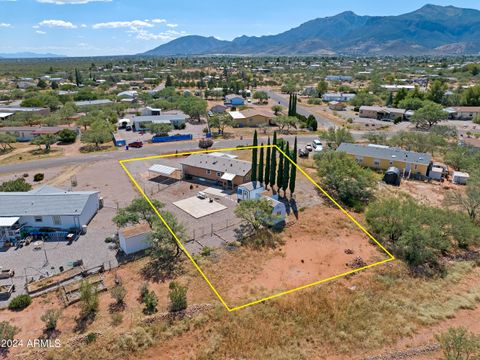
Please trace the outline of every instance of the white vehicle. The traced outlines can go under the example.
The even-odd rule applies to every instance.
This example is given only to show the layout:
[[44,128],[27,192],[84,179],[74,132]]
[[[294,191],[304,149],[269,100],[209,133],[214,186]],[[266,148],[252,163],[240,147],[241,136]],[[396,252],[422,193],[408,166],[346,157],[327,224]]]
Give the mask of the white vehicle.
[[206,199],[207,197],[207,195],[203,192],[198,192],[197,195],[198,198],[201,199]]
[[305,149],[309,152],[313,151],[313,149],[312,145],[308,144],[305,146]]
[[315,139],[314,141],[313,139],[312,146],[315,152],[319,152],[323,151],[323,146],[320,140]]

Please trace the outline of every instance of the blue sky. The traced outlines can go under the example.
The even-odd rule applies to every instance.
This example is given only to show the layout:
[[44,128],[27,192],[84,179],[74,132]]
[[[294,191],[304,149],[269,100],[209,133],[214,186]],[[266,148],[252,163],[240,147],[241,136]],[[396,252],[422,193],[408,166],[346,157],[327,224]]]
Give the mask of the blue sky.
[[[275,34],[289,29],[314,18],[334,15],[343,11],[350,10],[361,15],[395,15],[415,10],[429,1],[411,0],[394,1],[378,0],[253,0],[231,1],[196,0],[0,0],[0,53],[25,52],[47,52],[75,56],[84,56],[134,54],[148,50],[178,37],[189,34],[212,36],[222,39],[229,40],[242,35],[262,35]],[[480,2],[476,0],[436,0],[431,2],[438,5],[451,5],[470,8],[480,9]]]

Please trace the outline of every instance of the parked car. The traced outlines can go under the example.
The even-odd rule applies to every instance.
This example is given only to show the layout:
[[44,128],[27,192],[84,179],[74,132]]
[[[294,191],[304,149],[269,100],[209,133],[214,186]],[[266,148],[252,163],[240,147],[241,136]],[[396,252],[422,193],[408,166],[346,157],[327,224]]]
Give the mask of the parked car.
[[129,143],[128,146],[132,148],[142,148],[143,146],[143,142],[141,141],[134,141],[136,142]]
[[305,149],[309,152],[313,151],[313,149],[312,145],[308,144],[305,146]]
[[198,192],[197,195],[198,198],[201,199],[206,199],[207,197],[206,193],[202,192]]
[[318,152],[323,151],[323,146],[320,140],[317,139],[313,140],[312,145],[312,146],[315,152]]
[[298,153],[299,157],[304,158],[308,158],[309,156],[309,151],[303,149],[299,149]]
[[128,131],[132,131],[132,126],[129,125],[125,127],[125,130]]

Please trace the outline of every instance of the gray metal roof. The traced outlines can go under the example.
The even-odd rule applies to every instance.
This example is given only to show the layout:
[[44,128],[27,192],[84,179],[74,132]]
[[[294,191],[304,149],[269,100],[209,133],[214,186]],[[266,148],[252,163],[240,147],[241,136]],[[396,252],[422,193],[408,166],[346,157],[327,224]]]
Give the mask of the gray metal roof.
[[187,117],[184,113],[180,113],[171,114],[153,115],[149,115],[137,116],[133,117],[133,122],[137,123],[141,122],[162,123],[169,123],[172,121],[185,121]]
[[4,217],[9,216],[43,216],[66,215],[80,215],[84,209],[90,196],[99,192],[92,191],[90,192],[69,192],[49,186],[44,186],[28,192],[0,192],[0,216]]
[[429,165],[432,160],[432,155],[425,153],[418,153],[397,148],[369,145],[354,144],[348,143],[342,143],[337,149],[337,151],[342,151],[351,155],[364,157],[365,156],[377,159],[394,160],[403,161],[415,164],[420,164]]
[[207,154],[193,154],[181,162],[181,164],[213,171],[221,172],[225,172],[234,174],[238,176],[246,176],[251,170],[251,163],[247,161],[240,160],[224,157],[214,156]]
[[245,189],[249,191],[260,189],[264,190],[264,188],[262,184],[258,181],[253,181],[251,182],[245,183],[239,186],[239,188]]
[[98,99],[100,100],[95,100],[79,101],[75,102],[75,105],[78,106],[86,106],[103,105],[110,104],[114,103],[110,100],[108,99]]

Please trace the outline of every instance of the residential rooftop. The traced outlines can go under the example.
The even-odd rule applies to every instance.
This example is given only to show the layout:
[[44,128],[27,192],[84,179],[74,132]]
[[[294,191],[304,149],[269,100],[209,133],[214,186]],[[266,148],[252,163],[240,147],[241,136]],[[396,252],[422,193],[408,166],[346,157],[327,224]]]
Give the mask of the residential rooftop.
[[188,157],[180,163],[183,165],[219,172],[229,173],[234,174],[240,176],[246,176],[250,172],[251,168],[251,162],[225,157],[213,156],[209,154],[193,154]]
[[363,157],[371,157],[376,159],[404,161],[415,164],[429,165],[432,160],[432,155],[425,153],[420,153],[404,150],[403,149],[369,144],[369,145],[342,143],[337,149],[337,150],[351,155]]

